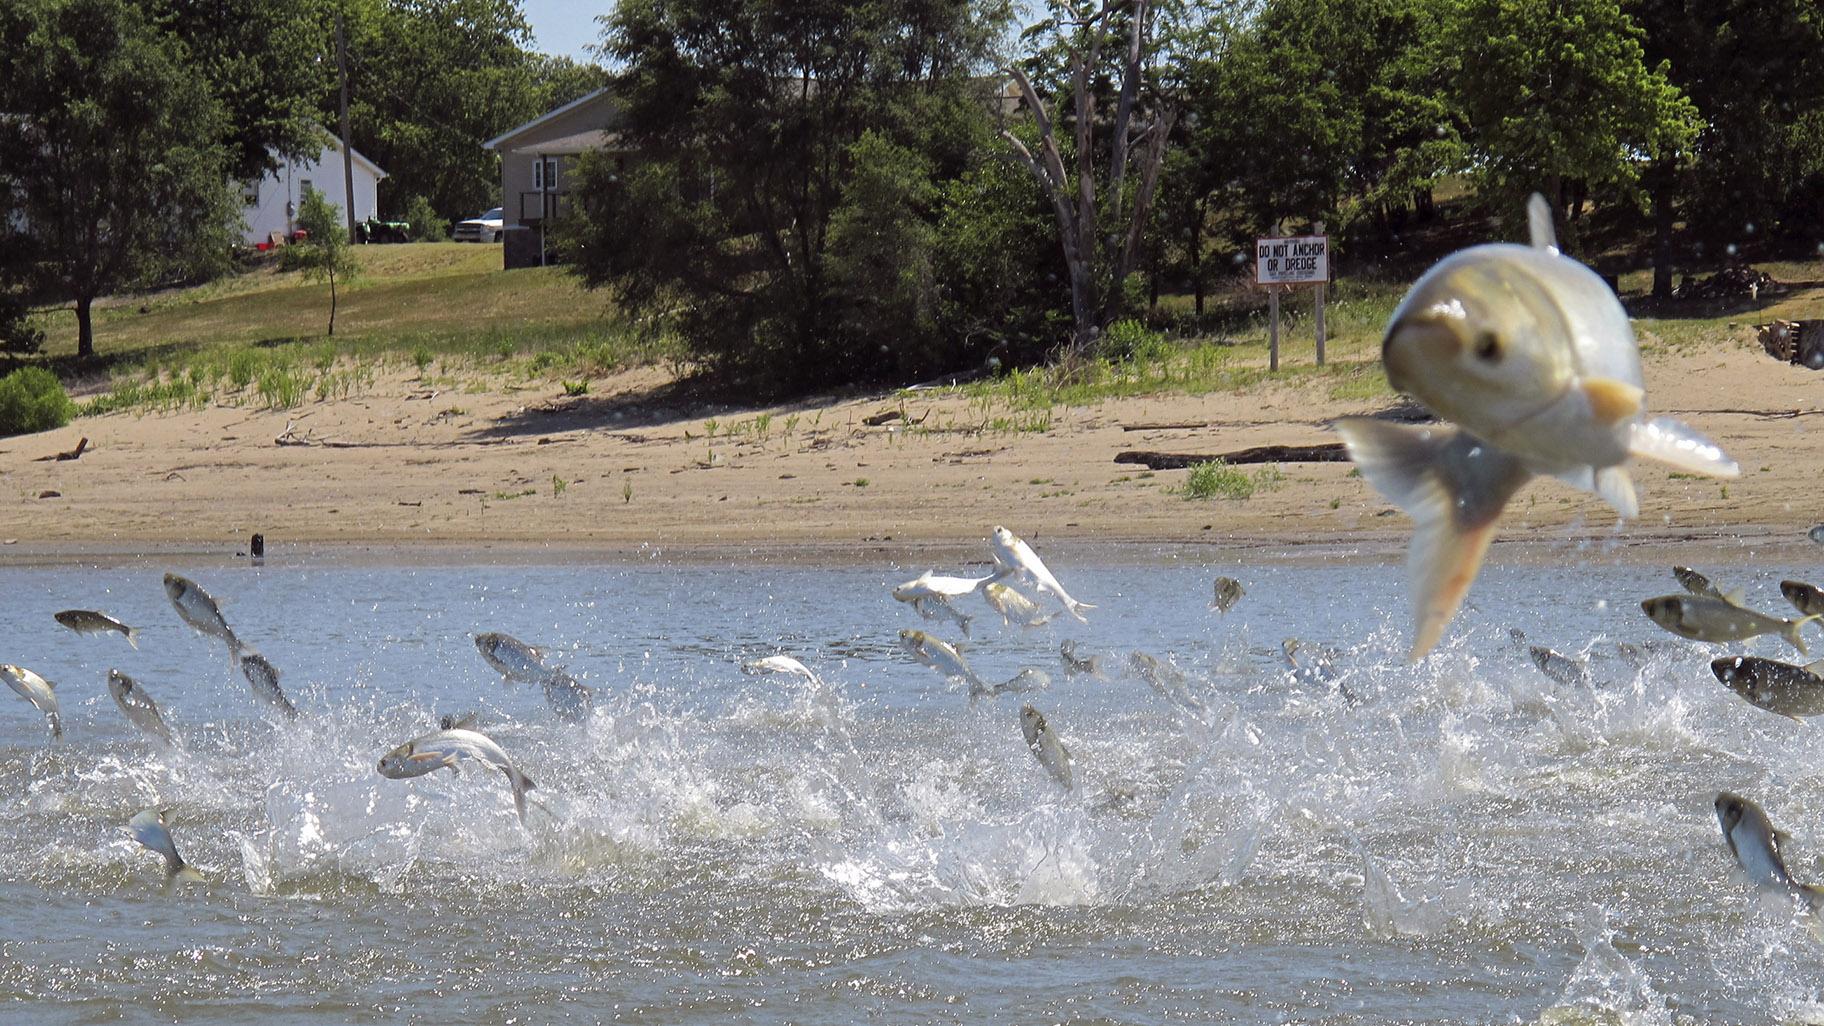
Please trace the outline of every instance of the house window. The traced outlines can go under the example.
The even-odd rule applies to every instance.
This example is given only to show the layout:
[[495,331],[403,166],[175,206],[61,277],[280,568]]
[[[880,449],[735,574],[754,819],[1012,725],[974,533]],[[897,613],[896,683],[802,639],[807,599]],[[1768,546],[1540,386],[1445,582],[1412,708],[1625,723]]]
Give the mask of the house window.
[[558,181],[557,158],[543,158],[534,162],[533,171],[533,186],[536,191],[556,191],[558,187]]
[[313,189],[312,179],[300,179],[299,194],[300,198],[307,196]]

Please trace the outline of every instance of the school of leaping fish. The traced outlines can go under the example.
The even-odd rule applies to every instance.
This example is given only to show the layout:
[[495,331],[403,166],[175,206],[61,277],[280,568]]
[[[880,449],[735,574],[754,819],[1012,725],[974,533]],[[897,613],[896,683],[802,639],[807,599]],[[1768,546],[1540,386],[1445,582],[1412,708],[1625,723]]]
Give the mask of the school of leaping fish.
[[[1370,486],[1410,515],[1415,525],[1406,563],[1415,622],[1408,660],[1418,661],[1436,646],[1476,578],[1502,510],[1534,476],[1551,476],[1600,496],[1624,519],[1638,515],[1638,499],[1625,465],[1630,458],[1650,458],[1691,473],[1734,478],[1740,469],[1716,444],[1675,419],[1647,419],[1643,380],[1633,331],[1615,293],[1588,267],[1558,252],[1548,205],[1536,194],[1527,205],[1530,245],[1482,244],[1449,255],[1421,276],[1396,309],[1382,344],[1389,383],[1436,414],[1439,424],[1411,426],[1358,416],[1335,422],[1346,449]],[[1007,627],[1042,628],[1061,613],[1083,624],[1093,605],[1074,599],[1030,544],[1000,525],[988,538],[994,572],[977,578],[926,572],[890,591],[926,620],[953,623],[967,639],[973,618],[957,605],[977,593]],[[1749,609],[1740,591],[1722,591],[1699,571],[1674,567],[1682,592],[1645,599],[1640,607],[1653,624],[1690,641],[1725,644],[1774,633],[1805,654],[1802,627],[1824,618],[1824,591],[1806,582],[1783,580],[1780,592],[1801,614],[1792,620]],[[444,716],[437,729],[406,741],[377,759],[381,776],[402,781],[469,762],[504,775],[522,827],[533,782],[472,717]],[[1713,802],[1725,844],[1749,879],[1813,912],[1824,906],[1824,891],[1794,880],[1780,850],[1790,838],[1749,798],[1722,791]],[[1754,707],[1797,721],[1824,714],[1824,660],[1803,666],[1752,656],[1730,656],[1710,664],[1718,681]],[[225,644],[230,662],[259,700],[289,719],[300,715],[281,689],[279,669],[234,635],[215,600],[197,583],[166,573],[166,596],[186,625]],[[547,652],[492,631],[473,637],[480,656],[507,681],[538,685],[558,717],[573,724],[589,719],[595,691],[547,661]],[[1050,674],[1033,666],[998,684],[980,677],[957,644],[907,628],[898,635],[905,655],[966,689],[969,702],[1049,688]],[[1025,702],[1017,714],[1021,734],[1039,767],[1068,794],[1081,783],[1068,748],[1045,713]],[[1146,652],[1133,651],[1127,668],[1183,713],[1198,717],[1206,708],[1185,671]],[[164,860],[166,881],[202,879],[179,855],[170,829],[173,808],[154,806],[132,817],[126,832]],[[119,670],[108,671],[108,691],[129,723],[162,744],[179,744],[147,690]],[[1288,638],[1281,649],[1296,678],[1327,684],[1353,705],[1333,648]],[[1544,675],[1568,688],[1592,685],[1590,660],[1533,644],[1516,628],[1510,634]],[[7,685],[47,716],[53,741],[64,735],[55,684],[24,666],[0,664]],[[139,630],[96,610],[56,612],[56,622],[81,634],[119,633],[137,649]],[[1065,676],[1112,680],[1108,656],[1083,653],[1067,638],[1058,651]],[[823,680],[802,661],[782,652],[740,664],[745,673],[789,675],[821,689]],[[1226,575],[1214,581],[1210,610],[1225,617],[1247,594],[1242,582]],[[1616,652],[1639,668],[1647,653],[1623,642]],[[1824,546],[1824,523],[1808,534]]]

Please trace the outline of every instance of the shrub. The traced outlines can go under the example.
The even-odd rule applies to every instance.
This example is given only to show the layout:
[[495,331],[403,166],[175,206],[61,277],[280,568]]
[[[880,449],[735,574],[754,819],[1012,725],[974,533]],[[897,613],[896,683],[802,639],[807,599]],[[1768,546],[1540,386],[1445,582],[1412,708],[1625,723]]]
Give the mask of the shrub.
[[408,236],[412,241],[445,241],[449,238],[448,222],[439,215],[428,199],[419,195],[414,195],[409,200],[404,211],[404,219],[409,223]]
[[22,298],[10,292],[0,291],[0,353],[27,355],[39,352],[44,341],[44,332],[29,319],[29,307]]
[[1244,500],[1250,498],[1257,490],[1274,488],[1284,483],[1284,474],[1275,466],[1262,466],[1252,476],[1220,459],[1195,463],[1190,469],[1181,493],[1188,499],[1219,497]]
[[0,435],[14,435],[48,430],[66,425],[75,413],[75,406],[54,374],[42,367],[25,367],[14,371],[0,380]]
[[1148,328],[1140,320],[1124,319],[1110,324],[1100,342],[1101,354],[1111,361],[1141,364],[1161,362],[1170,356],[1172,348],[1160,333]]

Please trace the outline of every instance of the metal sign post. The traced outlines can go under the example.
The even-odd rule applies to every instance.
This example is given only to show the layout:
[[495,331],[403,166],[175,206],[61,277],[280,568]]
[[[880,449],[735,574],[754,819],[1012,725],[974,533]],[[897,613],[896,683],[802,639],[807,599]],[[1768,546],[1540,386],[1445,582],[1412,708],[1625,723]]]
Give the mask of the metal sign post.
[[[1279,291],[1293,285],[1312,284],[1317,285],[1317,361],[1320,366],[1324,363],[1324,286],[1328,278],[1328,236],[1317,234],[1303,237],[1269,237],[1256,239],[1256,284],[1268,289],[1270,310],[1270,370],[1278,371]],[[1321,234],[1322,226],[1320,222],[1315,227]]]
[[1279,365],[1280,305],[1280,296],[1278,287],[1268,285],[1268,289],[1270,309],[1270,325],[1269,338],[1270,372],[1277,372]]

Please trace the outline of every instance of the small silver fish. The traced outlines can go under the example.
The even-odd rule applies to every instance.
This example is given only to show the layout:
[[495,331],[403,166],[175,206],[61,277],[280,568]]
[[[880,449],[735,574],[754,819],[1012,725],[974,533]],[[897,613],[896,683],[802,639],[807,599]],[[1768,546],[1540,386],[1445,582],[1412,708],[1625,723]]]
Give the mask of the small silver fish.
[[152,698],[131,678],[116,669],[110,669],[108,673],[108,688],[111,696],[126,719],[140,730],[160,739],[168,744],[175,744],[175,740]]
[[1048,689],[1053,681],[1050,675],[1036,667],[1024,667],[1014,676],[994,689],[996,694],[1007,692],[1017,692]]
[[961,679],[968,683],[972,697],[978,694],[993,694],[993,688],[979,677],[957,649],[945,642],[920,631],[903,628],[899,633],[900,643],[903,649],[917,661],[933,669],[947,680]]
[[1130,654],[1130,664],[1136,673],[1164,698],[1173,703],[1193,712],[1201,712],[1206,708],[1205,704],[1190,691],[1188,676],[1174,666],[1144,652],[1136,650]]
[[1098,680],[1105,681],[1110,680],[1104,657],[1098,654],[1084,657],[1078,655],[1075,640],[1067,639],[1060,644],[1060,657],[1067,676],[1088,675]]
[[1784,862],[1781,848],[1790,840],[1789,836],[1775,828],[1764,811],[1754,801],[1722,791],[1715,797],[1714,806],[1726,843],[1751,882],[1760,887],[1787,895],[1807,909],[1815,911],[1824,900],[1824,892],[1813,886],[1799,884],[1791,875]]
[[983,594],[986,602],[1003,617],[1004,626],[1010,626],[1016,623],[1025,628],[1039,627],[1049,623],[1055,614],[1046,614],[1037,603],[1013,587],[997,582],[991,582],[984,585]]
[[1568,687],[1586,687],[1590,685],[1591,678],[1586,664],[1581,660],[1571,658],[1546,647],[1534,645],[1529,647],[1529,655],[1540,671],[1555,682]]
[[1794,719],[1824,714],[1824,678],[1816,673],[1821,664],[1800,666],[1757,657],[1726,657],[1712,660],[1711,669],[1716,678],[1746,701],[1758,708]]
[[1824,614],[1824,590],[1810,584],[1794,580],[1783,580],[1780,584],[1781,593],[1801,614],[1808,615]]
[[1804,654],[1807,649],[1799,631],[1805,624],[1820,619],[1814,615],[1791,621],[1762,614],[1739,606],[1725,599],[1689,594],[1664,596],[1642,601],[1642,610],[1657,624],[1668,631],[1693,640],[1708,642],[1742,641],[1767,633],[1777,633]]
[[947,598],[940,596],[927,596],[913,600],[910,604],[921,617],[928,620],[940,620],[947,619],[957,624],[965,638],[971,636],[972,617],[956,609]]
[[0,664],[0,674],[14,691],[46,715],[48,719],[53,740],[60,740],[63,735],[60,706],[52,683],[33,671],[13,664]]
[[997,568],[1006,573],[1017,574],[1031,582],[1034,587],[1057,598],[1068,613],[1080,622],[1087,622],[1080,610],[1097,608],[1092,605],[1080,602],[1071,597],[1028,544],[1003,526],[995,526],[992,531],[990,546]]
[[508,780],[519,819],[524,826],[526,815],[526,792],[536,787],[532,780],[516,768],[502,748],[490,738],[477,731],[462,729],[445,729],[424,735],[404,743],[382,757],[377,765],[380,774],[391,779],[409,779],[447,767],[455,774],[457,762],[464,758],[474,760],[487,768],[501,771]]
[[1686,591],[1693,594],[1719,598],[1725,597],[1705,575],[1689,567],[1681,566],[1674,566],[1672,571],[1675,578]]
[[1020,722],[1023,736],[1029,749],[1037,760],[1058,784],[1068,791],[1073,788],[1073,773],[1071,757],[1068,750],[1049,726],[1043,714],[1032,705],[1026,703],[1020,710]]
[[256,696],[284,713],[287,718],[295,719],[299,716],[298,711],[284,694],[279,683],[280,672],[263,656],[256,652],[243,649],[240,665],[244,676]]
[[1824,524],[1820,524],[1811,528],[1807,533],[1808,538],[1815,543],[1820,545],[1824,545]]
[[1209,609],[1218,611],[1225,615],[1245,594],[1245,590],[1240,582],[1231,577],[1223,576],[1215,580],[1213,588],[1213,599]]
[[479,721],[478,713],[472,712],[459,716],[451,714],[445,714],[439,718],[439,729],[444,731],[455,730],[468,730],[473,731],[478,729]]
[[524,683],[541,683],[559,670],[545,665],[543,650],[532,647],[507,634],[496,632],[475,634],[474,639],[477,649],[486,662],[508,680]]
[[821,685],[821,681],[817,674],[798,659],[784,654],[776,654],[742,663],[742,671],[751,675],[784,674],[801,677],[813,685]]
[[594,704],[594,689],[582,684],[567,673],[557,672],[539,682],[548,706],[566,723],[582,723],[587,721]]
[[174,573],[165,573],[164,586],[168,597],[181,619],[199,633],[221,640],[229,646],[231,659],[236,658],[243,647],[226,622],[216,601],[196,583]]
[[927,570],[917,578],[894,587],[891,595],[898,601],[910,603],[927,598],[957,599],[974,593],[987,584],[998,580],[1004,573],[993,574],[977,578],[939,575]]
[[166,887],[173,881],[201,882],[204,878],[202,874],[184,861],[178,853],[167,819],[173,809],[152,807],[145,809],[132,817],[126,829],[129,836],[143,846],[163,857],[165,865]]
[[55,613],[54,618],[58,623],[80,634],[93,634],[115,632],[122,634],[133,648],[137,649],[137,638],[139,631],[108,615],[97,611],[72,609]]

